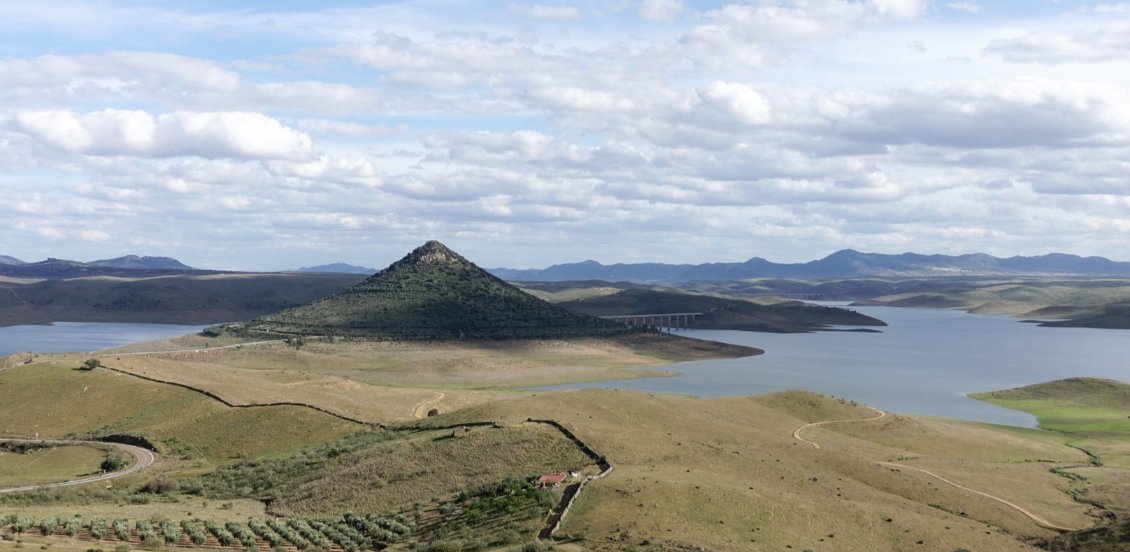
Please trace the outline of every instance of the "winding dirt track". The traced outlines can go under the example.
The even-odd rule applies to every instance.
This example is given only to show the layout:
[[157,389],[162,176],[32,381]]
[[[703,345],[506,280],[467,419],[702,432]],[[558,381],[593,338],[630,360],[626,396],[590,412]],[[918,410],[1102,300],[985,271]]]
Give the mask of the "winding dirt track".
[[79,485],[108,480],[135,473],[153,464],[156,458],[152,452],[143,448],[125,444],[94,441],[64,440],[36,439],[0,439],[3,442],[24,442],[63,445],[106,445],[113,446],[133,456],[136,460],[133,465],[123,470],[89,477],[66,481],[9,488],[0,488],[0,494]]
[[876,412],[876,415],[871,417],[841,420],[829,420],[804,424],[796,428],[791,436],[795,439],[808,444],[817,449],[822,448],[819,444],[813,441],[806,439],[801,436],[801,432],[809,428],[830,424],[841,423],[870,421],[880,419],[887,416],[887,412],[868,405],[869,408]]
[[[918,472],[956,488],[993,500],[1011,508],[1027,517],[1039,526],[1051,530],[1063,532],[1071,532],[1077,530],[1057,525],[1021,506],[1002,498],[958,484],[938,474],[922,468],[903,464],[878,461],[878,465],[894,469],[904,469]],[[886,416],[886,412],[874,407],[868,406],[877,413],[874,417],[840,420],[831,420],[804,424],[796,428],[792,435],[794,439],[808,444],[817,449],[822,448],[819,444],[801,436],[802,431],[809,428],[828,424],[871,421],[880,419]]]
[[431,399],[420,402],[414,409],[413,415],[416,419],[425,418],[430,408],[436,405],[445,397],[445,393],[441,392]]
[[919,472],[954,487],[998,502],[1016,510],[1030,519],[1038,525],[1045,528],[1057,531],[1066,532],[1074,531],[1077,529],[1066,528],[1052,523],[1027,509],[1009,501],[959,484],[949,480],[935,473],[922,468],[902,464],[887,462],[876,462],[880,465],[894,469],[906,469]]

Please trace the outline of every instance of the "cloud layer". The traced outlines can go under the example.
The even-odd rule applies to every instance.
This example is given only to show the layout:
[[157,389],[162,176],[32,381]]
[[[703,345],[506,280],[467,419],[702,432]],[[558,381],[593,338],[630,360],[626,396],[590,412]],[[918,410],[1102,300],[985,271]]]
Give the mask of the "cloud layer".
[[1055,250],[1130,259],[1125,233],[1130,227],[1130,56],[1130,9],[1113,4],[1066,8],[1050,4],[1026,15],[972,2],[931,3],[920,0],[766,0],[706,6],[675,0],[646,0],[614,4],[507,2],[438,7],[427,2],[358,7],[352,3],[312,10],[251,6],[235,12],[74,1],[56,6],[57,16],[11,6],[0,8],[0,27],[16,46],[0,63],[0,206],[9,222],[0,253],[35,260],[50,256],[89,259],[128,253],[174,255],[194,265],[268,270],[338,261],[382,265],[425,239],[441,239],[485,265],[528,267],[575,260],[692,262],[741,260],[756,255],[782,261],[804,261],[844,247],[885,252],[1036,254]]

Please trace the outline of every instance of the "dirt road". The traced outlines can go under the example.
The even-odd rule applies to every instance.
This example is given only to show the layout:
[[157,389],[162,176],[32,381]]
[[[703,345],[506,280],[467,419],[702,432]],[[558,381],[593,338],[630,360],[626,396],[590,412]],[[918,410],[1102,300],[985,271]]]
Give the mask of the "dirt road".
[[[925,469],[904,464],[880,461],[875,463],[895,470],[902,469],[919,472],[946,484],[973,494],[996,501],[1015,510],[1028,518],[1043,528],[1064,532],[1070,532],[1076,530],[1057,525],[1021,506],[1002,498],[958,484],[938,474]],[[841,420],[832,420],[810,423],[799,426],[793,431],[792,438],[808,444],[817,449],[822,448],[819,444],[801,436],[802,431],[809,428],[827,424],[871,421],[880,419],[886,416],[886,412],[870,406],[877,413],[874,417]]]
[[1040,516],[1023,507],[1002,498],[964,486],[949,480],[931,471],[921,468],[904,464],[885,462],[876,462],[880,465],[893,469],[905,469],[919,472],[937,480],[959,489],[996,501],[1009,507],[1017,511],[1030,519],[1038,525],[1045,528],[1057,531],[1066,532],[1071,532],[1077,530],[1053,524]]
[[427,414],[430,409],[435,406],[445,397],[445,393],[437,393],[437,395],[431,399],[419,403],[414,409],[414,417],[419,419],[427,417]]
[[871,406],[867,406],[877,413],[873,417],[839,420],[829,420],[804,424],[796,428],[791,436],[795,439],[808,444],[815,448],[819,449],[822,447],[817,443],[801,436],[802,431],[809,428],[830,424],[841,423],[871,421],[881,419],[888,414],[884,411]]

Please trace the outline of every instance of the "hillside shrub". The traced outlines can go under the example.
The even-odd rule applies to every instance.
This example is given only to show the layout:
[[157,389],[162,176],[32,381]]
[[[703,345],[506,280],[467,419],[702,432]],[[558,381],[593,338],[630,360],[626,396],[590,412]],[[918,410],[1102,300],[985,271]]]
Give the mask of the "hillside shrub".
[[60,524],[60,521],[55,517],[52,516],[43,518],[38,525],[40,531],[44,536],[48,536],[52,534]]
[[34,526],[34,520],[28,517],[12,514],[9,518],[9,524],[11,527],[12,531],[18,535],[23,533],[33,526]]
[[111,451],[103,460],[100,465],[100,470],[104,472],[115,472],[123,469],[128,466],[129,462],[127,458],[116,451]]
[[180,527],[167,518],[160,521],[160,528],[165,542],[170,544],[179,542],[181,534]]
[[205,529],[213,535],[222,546],[228,546],[235,542],[235,537],[224,527],[213,521],[204,521]]
[[112,530],[115,536],[118,540],[125,541],[129,540],[130,536],[130,526],[128,520],[124,519],[117,519],[112,524]]
[[237,522],[233,521],[227,521],[225,527],[238,541],[246,547],[250,548],[255,546],[257,541],[254,534],[246,528]]
[[198,547],[203,545],[206,540],[206,536],[204,532],[195,521],[186,519],[180,522],[181,527],[192,543]]
[[298,550],[303,551],[309,547],[308,541],[301,536],[296,530],[288,525],[284,522],[273,518],[268,518],[266,522],[267,526],[282,538],[294,545]]
[[64,522],[64,534],[68,536],[73,537],[77,535],[83,526],[82,518],[80,516],[76,516]]
[[106,520],[99,517],[94,517],[89,523],[89,527],[90,535],[96,540],[100,540],[105,537],[108,531],[108,524]]
[[175,480],[163,477],[157,477],[144,485],[140,490],[145,493],[152,494],[171,494],[176,493],[179,489],[179,483]]

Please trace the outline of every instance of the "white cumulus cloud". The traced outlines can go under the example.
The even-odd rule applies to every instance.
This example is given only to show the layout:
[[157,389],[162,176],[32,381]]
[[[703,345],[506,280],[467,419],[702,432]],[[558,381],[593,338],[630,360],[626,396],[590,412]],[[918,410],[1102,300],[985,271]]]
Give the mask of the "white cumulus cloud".
[[236,112],[178,112],[153,115],[143,111],[107,109],[100,111],[78,114],[67,111],[53,110],[20,112],[14,117],[16,129],[37,139],[49,146],[69,152],[96,155],[120,155],[150,157],[193,156],[208,158],[224,158],[303,159],[311,155],[312,145],[308,135],[285,126],[277,120],[258,113]]
[[752,87],[744,84],[716,81],[707,87],[695,90],[697,108],[712,115],[723,122],[730,120],[742,124],[763,124],[770,120],[771,107],[765,99]]
[[1076,62],[1124,62],[1130,54],[1130,22],[1114,22],[1108,24],[1069,31],[1036,31],[1013,37],[994,40],[985,47],[984,53],[1002,58],[1007,61],[1021,63],[1039,63],[1054,64]]

